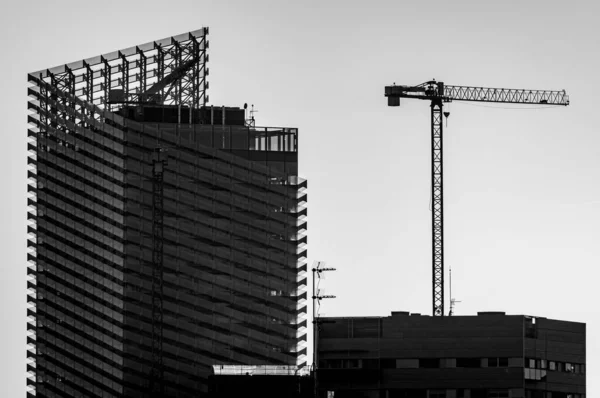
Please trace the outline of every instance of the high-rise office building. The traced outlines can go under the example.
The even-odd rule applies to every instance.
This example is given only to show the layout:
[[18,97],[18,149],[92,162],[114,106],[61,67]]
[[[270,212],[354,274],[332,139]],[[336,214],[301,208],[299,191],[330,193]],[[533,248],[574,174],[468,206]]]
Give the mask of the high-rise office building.
[[198,397],[207,392],[207,380],[213,365],[304,365],[306,258],[306,181],[298,177],[298,129],[256,127],[244,109],[207,106],[207,28],[29,74],[29,191],[28,316],[29,396],[137,397],[144,396]]

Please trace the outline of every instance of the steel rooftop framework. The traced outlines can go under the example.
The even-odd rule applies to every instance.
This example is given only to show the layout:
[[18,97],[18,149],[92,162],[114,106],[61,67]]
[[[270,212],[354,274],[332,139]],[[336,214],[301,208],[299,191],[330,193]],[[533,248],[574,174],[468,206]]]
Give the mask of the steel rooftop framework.
[[112,52],[29,74],[40,79],[67,93],[74,95],[90,104],[96,105],[103,109],[112,110],[108,102],[110,90],[123,90],[125,95],[134,96],[141,94],[178,67],[195,58],[198,60],[165,96],[164,88],[160,93],[166,105],[191,105],[195,110],[208,102],[207,90],[208,86],[208,69],[206,65],[208,61],[208,28],[202,28],[195,31]]

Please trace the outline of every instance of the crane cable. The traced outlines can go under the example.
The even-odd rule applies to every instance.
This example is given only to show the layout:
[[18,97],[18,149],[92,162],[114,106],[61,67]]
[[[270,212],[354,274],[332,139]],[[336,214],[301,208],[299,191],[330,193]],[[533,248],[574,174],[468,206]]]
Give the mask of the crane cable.
[[[465,105],[470,106],[484,108],[498,109],[517,110],[540,110],[551,109],[555,108],[562,107],[562,105],[548,105],[540,107],[506,107],[494,105],[484,105],[458,101],[457,103],[461,105]],[[430,181],[430,190],[429,207],[429,211],[432,212],[432,186]],[[534,103],[530,105],[535,105]]]

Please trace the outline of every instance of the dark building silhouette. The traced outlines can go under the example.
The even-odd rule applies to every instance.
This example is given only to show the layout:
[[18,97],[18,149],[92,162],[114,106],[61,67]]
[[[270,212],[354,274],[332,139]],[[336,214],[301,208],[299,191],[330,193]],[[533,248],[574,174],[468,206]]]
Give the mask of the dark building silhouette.
[[29,74],[29,195],[29,333],[28,396],[136,397],[141,396],[198,397],[208,393],[208,378],[215,364],[303,365],[304,361],[304,328],[306,268],[305,180],[298,177],[298,129],[255,127],[253,122],[246,123],[245,109],[207,106],[207,28],[201,30]]
[[531,398],[585,398],[586,324],[519,315],[508,316],[503,313],[480,313],[476,316],[431,317],[405,312],[394,312],[388,317],[320,318],[318,338],[318,354],[319,368],[317,372],[319,397],[336,398],[359,397],[396,398],[488,398],[492,397]]

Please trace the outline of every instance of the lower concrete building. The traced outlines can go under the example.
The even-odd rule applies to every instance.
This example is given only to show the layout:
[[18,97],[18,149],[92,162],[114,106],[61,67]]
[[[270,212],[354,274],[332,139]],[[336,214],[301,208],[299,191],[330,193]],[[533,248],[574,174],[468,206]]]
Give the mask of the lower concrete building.
[[317,374],[318,396],[326,398],[367,397],[390,398],[486,398],[497,397],[528,398],[584,398],[586,391],[586,327],[584,323],[571,322],[521,315],[506,315],[501,312],[481,312],[476,316],[432,317],[393,311],[389,317],[320,318],[317,336],[318,369]]

